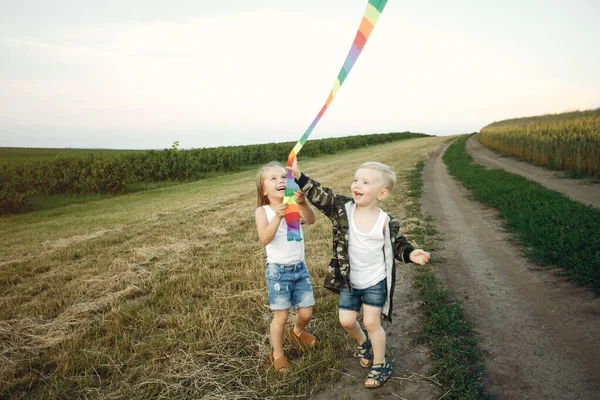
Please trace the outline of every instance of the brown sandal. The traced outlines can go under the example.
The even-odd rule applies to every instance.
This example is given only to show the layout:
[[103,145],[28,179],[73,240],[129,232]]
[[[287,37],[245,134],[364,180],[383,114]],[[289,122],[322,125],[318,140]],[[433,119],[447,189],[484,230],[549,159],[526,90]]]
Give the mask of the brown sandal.
[[302,347],[309,348],[314,348],[317,342],[317,338],[313,335],[305,330],[303,330],[299,336],[295,334],[293,326],[290,331],[290,337],[294,343]]
[[275,359],[274,358],[273,354],[271,354],[269,360],[271,364],[278,373],[285,374],[289,373],[291,370],[291,366],[287,357],[284,355]]

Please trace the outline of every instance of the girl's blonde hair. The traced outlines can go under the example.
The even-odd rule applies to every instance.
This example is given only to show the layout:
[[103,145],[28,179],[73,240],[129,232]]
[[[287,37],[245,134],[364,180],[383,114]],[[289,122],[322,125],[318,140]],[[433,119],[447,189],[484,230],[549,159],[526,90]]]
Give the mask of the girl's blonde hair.
[[386,182],[386,188],[391,191],[394,186],[396,182],[396,175],[390,167],[384,164],[379,162],[372,161],[370,162],[366,162],[362,164],[359,168],[370,168],[375,169],[381,172]]
[[264,179],[264,175],[266,170],[273,167],[277,167],[283,169],[283,166],[279,162],[275,161],[271,161],[260,168],[257,173],[256,178],[257,200],[257,206],[260,207],[269,204],[269,200],[264,194],[264,185],[263,187]]

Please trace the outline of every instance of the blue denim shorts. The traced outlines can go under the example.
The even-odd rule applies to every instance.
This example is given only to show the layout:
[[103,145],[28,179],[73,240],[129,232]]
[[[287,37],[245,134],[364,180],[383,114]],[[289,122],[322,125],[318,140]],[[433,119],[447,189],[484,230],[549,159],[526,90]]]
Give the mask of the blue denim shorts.
[[281,264],[267,263],[266,270],[266,280],[268,291],[268,296],[271,310],[286,310],[291,306],[298,308],[309,307],[315,304],[312,285],[305,263],[302,261],[295,264]]
[[339,300],[339,309],[350,310],[359,312],[362,304],[370,306],[383,308],[387,295],[387,290],[386,279],[383,280],[374,285],[364,289],[358,289],[352,288],[350,291],[347,287],[343,287],[340,289]]

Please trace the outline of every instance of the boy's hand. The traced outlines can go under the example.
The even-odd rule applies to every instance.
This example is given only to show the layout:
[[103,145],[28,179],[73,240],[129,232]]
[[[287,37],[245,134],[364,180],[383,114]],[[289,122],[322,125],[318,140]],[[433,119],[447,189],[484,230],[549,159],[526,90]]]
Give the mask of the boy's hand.
[[422,265],[425,265],[428,261],[430,257],[430,253],[425,251],[421,249],[415,249],[417,250],[413,250],[410,254],[410,260],[414,263]]
[[283,203],[277,206],[275,211],[276,217],[280,218],[281,219],[285,217],[287,206],[287,204]]
[[298,190],[294,193],[295,202],[298,204],[301,204],[305,202],[305,195],[302,191]]
[[293,176],[295,179],[299,179],[301,176],[301,172],[298,165],[297,161],[297,157],[294,157],[293,162],[291,167],[290,167],[286,165],[286,170],[290,170],[291,171]]

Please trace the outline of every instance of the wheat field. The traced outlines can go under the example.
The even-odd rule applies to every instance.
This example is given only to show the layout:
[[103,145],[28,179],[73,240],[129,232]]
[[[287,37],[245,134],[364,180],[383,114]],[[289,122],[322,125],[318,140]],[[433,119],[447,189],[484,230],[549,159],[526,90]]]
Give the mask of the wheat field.
[[514,119],[493,123],[481,129],[479,139],[485,146],[498,151],[521,158],[537,165],[559,170],[569,170],[572,175],[589,175],[600,178],[600,109],[593,110]]

